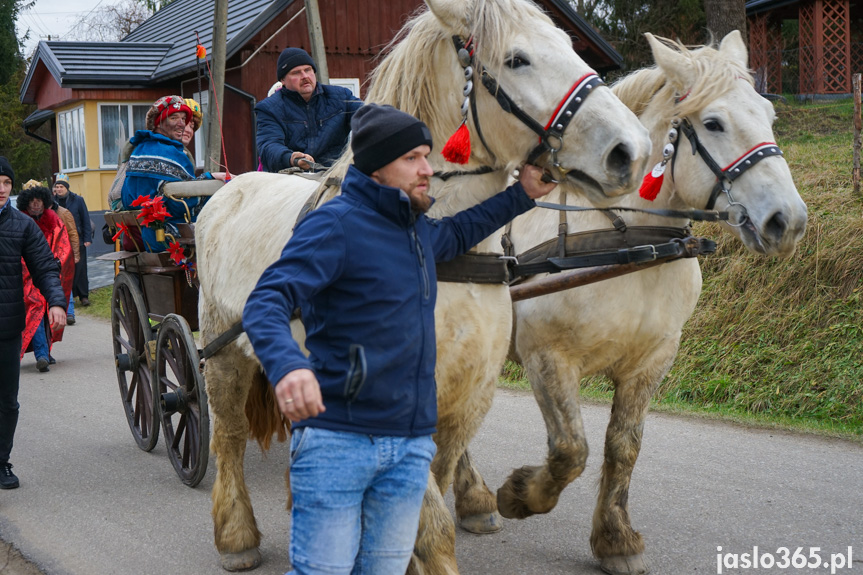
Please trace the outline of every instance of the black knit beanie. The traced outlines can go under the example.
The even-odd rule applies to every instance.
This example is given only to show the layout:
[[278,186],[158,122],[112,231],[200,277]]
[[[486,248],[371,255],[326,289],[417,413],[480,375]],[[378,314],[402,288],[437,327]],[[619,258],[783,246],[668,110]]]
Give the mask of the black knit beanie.
[[14,187],[14,178],[15,180],[14,172],[11,165],[6,157],[0,156],[0,175],[8,176],[12,182]]
[[306,51],[300,48],[286,48],[281,53],[278,59],[277,66],[277,81],[280,81],[289,71],[298,66],[305,65],[311,66],[315,72],[317,71],[314,61]]
[[365,104],[353,116],[351,120],[352,135],[351,146],[354,156],[354,164],[362,172],[369,175],[420,145],[433,146],[432,138],[429,130],[423,122],[408,114],[388,105]]

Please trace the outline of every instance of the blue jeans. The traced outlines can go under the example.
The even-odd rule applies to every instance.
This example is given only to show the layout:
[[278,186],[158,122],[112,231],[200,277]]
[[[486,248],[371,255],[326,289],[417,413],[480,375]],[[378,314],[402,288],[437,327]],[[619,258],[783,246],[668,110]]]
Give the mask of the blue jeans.
[[49,348],[47,336],[45,319],[44,318],[35,332],[31,341],[34,354],[37,359],[42,358],[49,359]]
[[427,484],[430,464],[436,448],[431,436],[411,437],[377,436],[308,427],[294,430],[291,440],[291,462],[290,475],[293,500],[290,553],[294,570],[288,573],[297,575],[342,574],[403,575],[407,568],[418,532],[420,510]]
[[69,316],[74,317],[75,313],[74,302],[74,295],[70,294],[70,296],[69,303],[67,311],[67,316]]

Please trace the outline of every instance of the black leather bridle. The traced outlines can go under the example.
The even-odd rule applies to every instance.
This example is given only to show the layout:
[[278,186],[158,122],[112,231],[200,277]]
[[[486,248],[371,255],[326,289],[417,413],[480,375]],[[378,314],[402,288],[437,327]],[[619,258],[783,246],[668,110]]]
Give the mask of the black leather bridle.
[[[558,168],[556,155],[561,148],[565,130],[586,99],[592,92],[594,88],[604,83],[594,72],[586,74],[576,81],[560,102],[545,127],[517,105],[488,70],[483,65],[481,70],[473,72],[474,80],[477,73],[482,84],[505,112],[512,114],[539,136],[539,143],[528,155],[526,163],[533,163],[546,152],[550,152],[552,156],[552,164]],[[474,55],[471,38],[466,44],[459,36],[453,36],[453,42],[459,57],[460,64],[466,68],[474,63]],[[477,132],[486,150],[491,151],[483,136],[476,108],[474,92],[470,92],[472,118]]]
[[[701,142],[690,121],[685,117],[681,122],[680,129],[690,142],[693,155],[698,154],[713,173],[717,179],[707,203],[705,209],[712,210],[720,193],[725,192],[728,196],[730,204],[740,204],[735,202],[730,194],[733,181],[756,164],[767,157],[784,155],[775,142],[766,142],[756,145],[725,168],[721,168]],[[672,162],[672,175],[674,165]],[[745,211],[745,206],[740,205]]]

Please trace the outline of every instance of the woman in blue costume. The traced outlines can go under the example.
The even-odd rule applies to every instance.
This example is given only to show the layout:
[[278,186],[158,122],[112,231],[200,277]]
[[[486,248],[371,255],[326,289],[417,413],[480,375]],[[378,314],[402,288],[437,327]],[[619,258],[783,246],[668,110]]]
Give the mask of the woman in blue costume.
[[[186,125],[192,120],[193,112],[181,96],[166,96],[156,101],[148,112],[146,119],[147,130],[138,130],[130,141],[134,148],[128,163],[122,191],[123,209],[137,209],[131,204],[141,196],[152,198],[161,194],[163,183],[196,180],[194,166],[184,151],[182,138]],[[197,214],[203,206],[205,200],[197,198],[178,200],[165,197],[164,204],[170,215],[165,221],[167,232],[178,236],[172,224],[195,221]],[[167,250],[167,243],[156,241],[155,232],[148,227],[142,227],[142,238],[148,251],[155,252]],[[211,174],[207,172],[198,179],[224,179],[224,174]]]

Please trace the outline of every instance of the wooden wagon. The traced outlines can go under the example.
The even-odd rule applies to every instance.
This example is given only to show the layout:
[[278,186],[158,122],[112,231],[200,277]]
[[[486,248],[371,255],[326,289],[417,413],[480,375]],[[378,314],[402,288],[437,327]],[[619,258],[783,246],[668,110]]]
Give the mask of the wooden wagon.
[[[111,301],[111,320],[113,351],[122,402],[130,430],[138,446],[145,451],[151,451],[157,444],[161,428],[171,463],[185,485],[196,486],[205,475],[209,452],[209,420],[207,396],[201,368],[203,356],[195,343],[194,333],[198,328],[198,283],[190,267],[176,264],[168,252],[155,253],[121,250],[117,239],[116,251],[96,258],[115,262],[117,266]],[[135,211],[105,213],[105,218],[113,236],[124,228],[131,237],[139,236],[140,226]],[[194,224],[177,224],[179,235],[174,238],[184,249],[190,260],[194,261]],[[212,182],[211,189],[199,195],[211,195],[222,183]],[[185,184],[169,184],[175,188]]]

